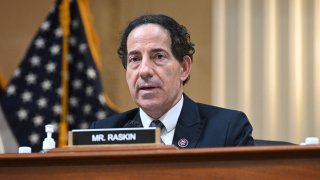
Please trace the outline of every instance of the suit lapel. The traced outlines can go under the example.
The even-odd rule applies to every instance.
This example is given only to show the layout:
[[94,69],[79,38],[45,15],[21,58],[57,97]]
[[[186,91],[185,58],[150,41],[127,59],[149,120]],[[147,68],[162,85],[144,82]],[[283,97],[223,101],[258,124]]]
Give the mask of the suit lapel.
[[143,127],[143,126],[140,116],[139,112],[138,110],[134,118],[133,117],[133,121],[137,122],[135,123],[139,125],[135,127]]
[[204,122],[200,117],[199,110],[197,104],[190,99],[185,95],[184,96],[184,101],[180,116],[177,123],[173,140],[173,144],[179,148],[189,148],[196,147],[198,141],[200,137],[202,130],[203,130]]
[[124,122],[121,123],[121,127],[126,128],[143,127],[139,113],[139,109],[137,108],[135,109],[134,109],[128,112],[126,116],[123,119]]

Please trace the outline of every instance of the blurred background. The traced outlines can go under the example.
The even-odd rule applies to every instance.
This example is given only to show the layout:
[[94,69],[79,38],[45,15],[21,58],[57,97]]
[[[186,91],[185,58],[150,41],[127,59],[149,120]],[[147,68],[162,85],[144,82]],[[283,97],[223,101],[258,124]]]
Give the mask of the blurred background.
[[[185,93],[196,101],[223,107],[244,111],[247,115],[254,128],[254,138],[261,139],[289,141],[295,143],[303,142],[305,137],[312,136],[320,137],[320,0],[203,0],[199,1],[191,0],[89,0],[96,30],[99,35],[103,68],[100,75],[103,81],[104,91],[121,112],[136,107],[129,94],[122,66],[116,52],[118,47],[120,33],[129,21],[138,16],[148,13],[165,14],[174,18],[188,29],[196,49],[191,79],[185,87]],[[13,0],[1,2],[0,19],[1,24],[0,33],[0,73],[9,81],[15,69],[21,61],[34,36],[54,2],[53,0],[30,0],[26,1]]]

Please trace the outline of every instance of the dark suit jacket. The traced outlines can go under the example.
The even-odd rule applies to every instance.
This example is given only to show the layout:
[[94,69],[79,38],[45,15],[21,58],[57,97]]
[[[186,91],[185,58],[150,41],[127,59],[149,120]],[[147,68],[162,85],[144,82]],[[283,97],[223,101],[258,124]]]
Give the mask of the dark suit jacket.
[[[185,95],[184,96],[184,101],[181,113],[177,123],[172,144],[180,148],[210,147],[239,146],[243,146],[254,145],[254,141],[252,137],[252,127],[244,113],[238,111],[227,109],[217,107],[194,102]],[[142,127],[141,121],[138,108],[126,112],[115,115],[103,120],[99,120],[92,123],[91,128],[114,128],[131,127],[127,124],[134,124]]]

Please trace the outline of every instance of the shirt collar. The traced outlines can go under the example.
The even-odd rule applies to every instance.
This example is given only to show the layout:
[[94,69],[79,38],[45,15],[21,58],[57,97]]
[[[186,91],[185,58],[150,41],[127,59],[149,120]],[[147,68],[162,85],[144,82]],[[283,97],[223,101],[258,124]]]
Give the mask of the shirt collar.
[[[183,96],[182,94],[181,98],[175,106],[174,106],[166,113],[161,117],[159,119],[163,124],[164,125],[167,132],[169,132],[175,129],[176,125],[182,109],[183,103]],[[139,111],[142,123],[144,128],[148,128],[150,125],[150,124],[154,119],[149,116],[140,108],[139,108],[140,110]]]

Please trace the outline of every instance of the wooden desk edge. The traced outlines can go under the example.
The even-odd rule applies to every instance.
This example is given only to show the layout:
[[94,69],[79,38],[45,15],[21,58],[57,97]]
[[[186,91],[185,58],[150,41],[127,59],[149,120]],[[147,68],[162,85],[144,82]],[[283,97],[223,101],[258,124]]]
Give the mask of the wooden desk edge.
[[320,158],[320,146],[280,146],[238,147],[208,148],[178,149],[173,146],[157,145],[144,146],[126,146],[112,147],[108,146],[94,147],[69,147],[59,148],[48,153],[14,154],[16,153],[8,154],[0,154],[0,166],[4,166],[6,162],[25,161],[31,160],[35,161],[44,159],[48,160],[53,159],[58,159],[64,161],[68,161],[76,158],[79,159],[94,159],[98,161],[100,159],[104,161],[114,161],[125,157],[127,161],[131,158],[144,158],[169,159],[174,157],[176,159],[187,159],[193,157],[215,160],[226,159],[224,160],[245,159],[288,158]]

